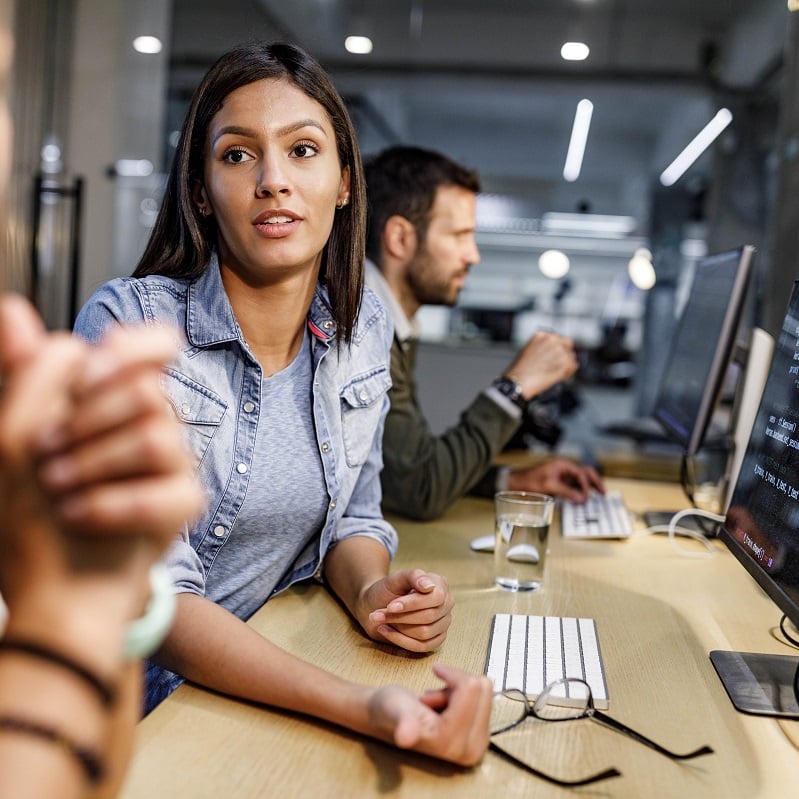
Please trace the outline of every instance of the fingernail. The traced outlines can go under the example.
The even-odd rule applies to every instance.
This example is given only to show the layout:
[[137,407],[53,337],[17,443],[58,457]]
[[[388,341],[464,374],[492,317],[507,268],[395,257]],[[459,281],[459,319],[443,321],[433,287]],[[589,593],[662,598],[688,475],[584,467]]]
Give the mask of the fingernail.
[[381,622],[385,621],[385,614],[382,610],[379,610],[371,612],[369,619],[376,622]]
[[435,583],[428,578],[421,578],[418,584],[420,589],[427,590],[434,588]]
[[52,488],[62,488],[71,484],[74,480],[76,476],[76,472],[73,462],[68,458],[61,457],[53,460],[43,466],[40,473],[40,477],[43,483]]
[[403,603],[398,600],[393,600],[387,607],[388,612],[401,612],[404,608]]
[[42,452],[53,452],[62,448],[65,443],[66,437],[63,427],[55,425],[51,425],[42,429],[38,434],[36,438],[37,448]]

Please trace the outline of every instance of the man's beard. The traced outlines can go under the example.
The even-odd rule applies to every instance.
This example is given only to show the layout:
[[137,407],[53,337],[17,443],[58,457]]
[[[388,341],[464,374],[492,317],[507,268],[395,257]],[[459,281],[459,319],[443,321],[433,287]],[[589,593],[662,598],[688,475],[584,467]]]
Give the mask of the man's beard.
[[417,301],[422,305],[454,306],[458,300],[460,288],[453,285],[454,275],[440,275],[433,264],[432,259],[425,249],[421,248],[416,254],[408,269],[408,282]]

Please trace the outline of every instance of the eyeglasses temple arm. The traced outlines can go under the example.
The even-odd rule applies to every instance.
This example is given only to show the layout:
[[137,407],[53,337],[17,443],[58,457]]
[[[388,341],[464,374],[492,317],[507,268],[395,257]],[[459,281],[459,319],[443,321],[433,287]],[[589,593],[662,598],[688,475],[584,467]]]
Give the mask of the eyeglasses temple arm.
[[577,787],[594,783],[609,778],[621,776],[621,772],[614,768],[608,769],[602,772],[577,780],[562,780],[551,776],[536,769],[513,755],[498,745],[492,740],[489,744],[489,749],[497,754],[504,759],[512,763],[518,767],[535,776],[552,784],[570,787]]
[[608,727],[624,734],[664,755],[676,760],[684,760],[715,752],[710,746],[703,746],[691,752],[684,754],[675,753],[663,747],[629,727],[596,709],[593,709],[588,715],[598,722]]

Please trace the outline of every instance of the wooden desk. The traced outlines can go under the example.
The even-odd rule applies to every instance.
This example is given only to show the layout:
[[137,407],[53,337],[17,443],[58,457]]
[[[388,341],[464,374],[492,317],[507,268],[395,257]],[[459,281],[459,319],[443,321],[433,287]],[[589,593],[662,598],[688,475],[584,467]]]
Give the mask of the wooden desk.
[[[449,638],[438,653],[420,657],[367,641],[322,586],[302,586],[274,599],[250,620],[253,626],[283,647],[326,668],[367,683],[399,682],[420,691],[435,684],[429,666],[437,659],[481,673],[492,616],[496,611],[590,616],[596,619],[610,689],[610,713],[670,748],[684,751],[709,743],[717,753],[689,763],[675,763],[621,735],[588,720],[559,725],[528,721],[518,731],[502,735],[504,745],[541,769],[564,778],[574,778],[615,765],[624,776],[578,790],[579,794],[607,797],[769,799],[799,795],[799,740],[799,723],[743,715],[734,710],[707,656],[714,648],[786,653],[790,651],[769,634],[781,614],[720,543],[715,559],[693,560],[679,556],[661,535],[620,542],[565,541],[554,534],[543,589],[533,594],[512,594],[492,587],[492,556],[471,552],[468,540],[493,528],[491,501],[466,498],[436,523],[417,524],[395,519],[401,542],[397,566],[421,565],[447,575],[458,600]],[[565,797],[575,793],[542,782],[488,753],[479,767],[463,769],[396,749],[317,721],[239,702],[185,684],[138,726],[137,748],[123,799],[293,797],[475,797]],[[683,505],[678,486],[616,480],[610,486],[621,488],[632,510]]]

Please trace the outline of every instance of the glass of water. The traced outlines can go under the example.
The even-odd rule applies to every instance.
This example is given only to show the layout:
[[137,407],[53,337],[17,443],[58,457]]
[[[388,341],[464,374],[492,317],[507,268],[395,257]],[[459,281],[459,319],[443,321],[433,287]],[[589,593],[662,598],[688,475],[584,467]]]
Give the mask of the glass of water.
[[515,591],[532,591],[541,587],[548,544],[549,531],[555,507],[555,498],[548,495],[521,491],[502,491],[495,494],[495,583],[502,588]]

